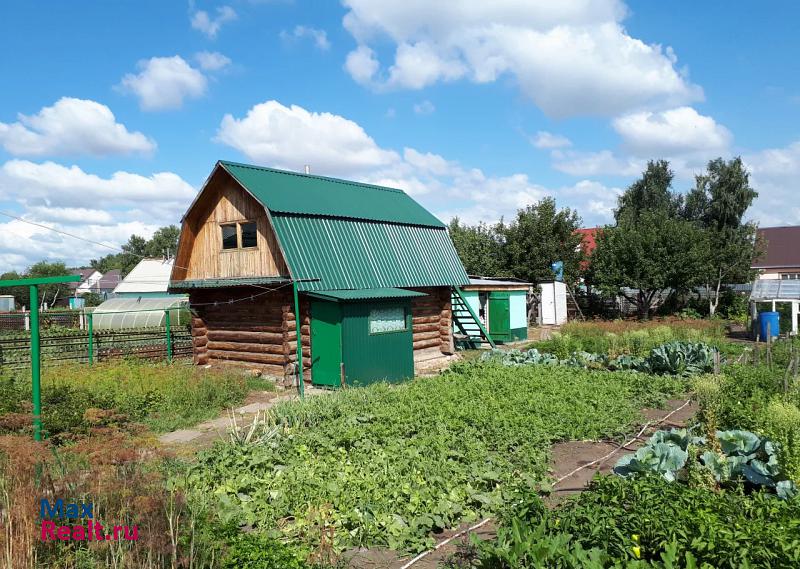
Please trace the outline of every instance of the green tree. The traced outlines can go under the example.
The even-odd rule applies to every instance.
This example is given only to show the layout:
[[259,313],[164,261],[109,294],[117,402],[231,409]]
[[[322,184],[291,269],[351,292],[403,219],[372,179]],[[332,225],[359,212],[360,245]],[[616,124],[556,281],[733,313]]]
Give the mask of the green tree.
[[448,227],[449,235],[462,262],[468,274],[486,276],[509,276],[503,265],[502,250],[503,246],[502,237],[498,232],[498,226],[490,226],[482,222],[473,226],[462,224],[457,216],[451,220]]
[[[16,306],[27,306],[29,302],[29,288],[26,286],[17,286],[15,287],[0,287],[0,294],[5,295],[10,295],[14,296]],[[0,275],[0,280],[17,280],[25,277],[24,276],[15,271],[10,271]]]
[[670,288],[676,291],[685,291],[699,282],[703,257],[706,248],[703,234],[694,223],[683,217],[683,198],[671,190],[673,175],[666,161],[650,161],[640,179],[633,183],[619,199],[618,208],[615,213],[616,225],[606,227],[598,234],[597,247],[592,255],[590,281],[605,291],[623,295],[635,304],[640,318],[648,319],[657,294],[662,290]]
[[[68,270],[63,262],[52,263],[47,261],[42,260],[28,268],[23,278],[36,278],[69,275],[73,272]],[[41,304],[46,303],[51,306],[59,299],[69,294],[69,288],[68,283],[56,283],[52,284],[39,285],[39,301]]]
[[119,269],[124,277],[134,268],[142,258],[147,257],[161,258],[168,255],[174,256],[177,250],[180,229],[175,224],[158,229],[149,240],[137,235],[132,235],[126,244],[122,245],[120,253],[113,253],[98,259],[93,259],[90,264],[94,268],[103,273],[113,269]]
[[673,193],[671,189],[674,173],[670,170],[668,161],[663,160],[649,161],[641,178],[634,182],[619,199],[615,217],[618,223],[622,221],[636,222],[642,213],[647,212],[659,211],[671,217],[679,215],[683,204],[683,197],[679,194]]
[[534,283],[553,280],[552,264],[557,261],[562,261],[564,265],[565,282],[576,283],[579,279],[583,254],[580,244],[583,238],[575,232],[581,225],[581,219],[576,212],[568,208],[558,209],[554,198],[545,198],[518,211],[514,220],[508,226],[501,226],[498,230],[505,238],[504,256],[508,271],[515,277]]
[[757,234],[757,224],[744,222],[744,215],[758,194],[750,185],[748,172],[738,157],[729,161],[719,158],[709,161],[705,174],[696,176],[696,185],[687,196],[684,214],[686,218],[696,223],[703,233],[703,262],[701,268],[701,282],[707,291],[710,317],[714,315],[719,304],[723,284],[748,281],[752,278],[751,264],[758,251]]
[[144,254],[149,257],[174,257],[176,253],[180,232],[180,228],[175,225],[170,225],[158,229],[146,243],[144,247]]

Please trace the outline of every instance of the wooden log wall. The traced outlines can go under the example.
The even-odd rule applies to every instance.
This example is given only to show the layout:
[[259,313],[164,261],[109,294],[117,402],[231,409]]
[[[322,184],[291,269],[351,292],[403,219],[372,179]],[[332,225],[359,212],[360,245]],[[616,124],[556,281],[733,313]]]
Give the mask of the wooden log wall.
[[[192,333],[195,363],[199,365],[224,362],[258,367],[271,375],[279,377],[292,377],[297,359],[296,352],[297,331],[291,291],[284,288],[268,294],[261,294],[265,290],[245,287],[193,291],[190,295],[190,306],[193,312],[192,323]],[[310,368],[310,319],[307,301],[301,303],[301,332],[304,370]],[[255,295],[252,300],[229,303],[229,299],[245,298],[251,294]],[[310,380],[310,372],[304,378]]]
[[413,289],[428,295],[423,297],[416,297],[412,299],[413,347],[415,351],[433,348],[439,348],[443,354],[453,354],[452,323],[452,313],[449,287],[432,287]]

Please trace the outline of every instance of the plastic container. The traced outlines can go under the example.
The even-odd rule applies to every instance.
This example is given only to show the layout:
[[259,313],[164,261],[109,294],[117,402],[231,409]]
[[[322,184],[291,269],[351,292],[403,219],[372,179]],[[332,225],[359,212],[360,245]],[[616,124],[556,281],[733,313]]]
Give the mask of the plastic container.
[[769,329],[769,339],[777,337],[780,331],[780,323],[779,312],[766,311],[764,312],[759,312],[758,317],[758,328],[760,339],[763,341],[767,341],[768,337],[768,327]]

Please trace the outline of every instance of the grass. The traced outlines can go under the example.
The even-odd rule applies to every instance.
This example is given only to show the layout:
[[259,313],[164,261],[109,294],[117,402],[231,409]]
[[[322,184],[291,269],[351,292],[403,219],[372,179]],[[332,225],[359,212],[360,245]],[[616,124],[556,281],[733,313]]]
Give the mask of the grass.
[[549,339],[536,342],[529,346],[544,352],[555,353],[560,359],[568,358],[573,352],[580,351],[606,354],[612,357],[625,354],[642,357],[646,356],[652,348],[676,340],[706,343],[719,349],[723,354],[732,355],[741,353],[742,347],[725,340],[725,322],[714,320],[687,319],[689,320],[667,320],[643,322],[616,321],[606,322],[573,322],[565,325]]
[[[84,364],[70,364],[44,369],[42,376],[43,423],[48,434],[55,437],[87,433],[92,421],[85,415],[88,409],[99,409],[114,413],[99,414],[103,423],[134,421],[157,433],[179,429],[218,416],[222,410],[242,402],[249,391],[254,389],[267,390],[273,388],[271,382],[256,378],[245,378],[240,371],[204,369],[180,363],[171,364],[151,363],[130,359],[99,363],[92,366]],[[21,373],[14,376],[0,379],[0,416],[4,412],[13,414],[30,413],[30,379]],[[0,431],[5,422],[0,417]],[[6,431],[10,430],[6,416]]]
[[377,385],[279,405],[270,412],[258,444],[224,443],[203,454],[190,476],[197,494],[218,496],[220,517],[246,523],[296,544],[316,546],[329,541],[337,550],[352,546],[385,546],[395,549],[418,551],[432,544],[431,532],[494,512],[520,495],[530,494],[548,477],[548,447],[556,441],[621,436],[640,416],[637,409],[684,390],[684,381],[674,378],[650,378],[642,374],[597,372],[536,367],[511,368],[485,363],[457,364],[450,373],[397,386]]

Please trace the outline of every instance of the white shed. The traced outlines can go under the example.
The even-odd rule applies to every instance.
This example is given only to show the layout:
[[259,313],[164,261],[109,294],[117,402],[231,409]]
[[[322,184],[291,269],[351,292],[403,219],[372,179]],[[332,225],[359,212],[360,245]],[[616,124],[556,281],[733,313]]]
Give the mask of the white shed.
[[567,292],[566,285],[562,282],[556,281],[540,283],[539,287],[541,292],[540,296],[539,313],[539,323],[542,325],[560,325],[567,322]]

